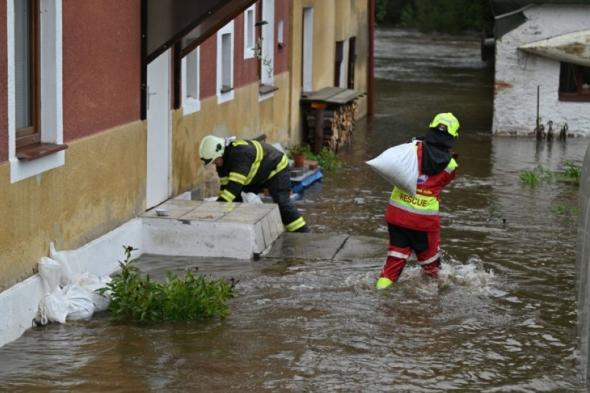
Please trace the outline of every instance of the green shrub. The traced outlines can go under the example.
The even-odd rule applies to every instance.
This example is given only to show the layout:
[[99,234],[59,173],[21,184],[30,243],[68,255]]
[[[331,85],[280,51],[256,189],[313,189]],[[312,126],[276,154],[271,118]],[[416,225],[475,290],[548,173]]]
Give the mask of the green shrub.
[[519,177],[521,181],[531,187],[535,187],[542,182],[551,181],[552,177],[552,173],[541,166],[539,166],[532,170],[526,170],[520,173]]
[[109,310],[115,320],[136,322],[163,321],[198,320],[216,317],[225,318],[229,312],[225,301],[233,296],[234,283],[223,280],[209,280],[202,276],[187,272],[184,277],[179,277],[167,271],[165,283],[160,283],[153,280],[148,276],[141,276],[131,257],[132,247],[126,246],[125,250],[126,260],[120,263],[120,272],[114,275],[105,288],[101,288],[98,292],[102,294],[106,292],[110,293],[111,299]]
[[570,181],[579,184],[579,180],[581,176],[581,168],[570,161],[566,161],[564,165],[563,176],[565,181]]
[[313,160],[317,161],[320,167],[326,171],[336,171],[340,169],[343,164],[341,160],[336,156],[336,154],[326,147],[323,147],[318,155],[314,154],[311,149],[309,145],[304,145],[302,149],[305,159],[309,160]]

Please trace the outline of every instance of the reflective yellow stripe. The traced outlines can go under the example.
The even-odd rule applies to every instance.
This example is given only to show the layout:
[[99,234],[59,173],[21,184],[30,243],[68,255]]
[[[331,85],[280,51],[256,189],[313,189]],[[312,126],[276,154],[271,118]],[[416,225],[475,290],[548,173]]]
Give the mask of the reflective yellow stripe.
[[229,202],[231,202],[236,198],[234,194],[227,190],[222,190],[221,192],[220,190],[219,197],[220,197],[226,201]]
[[232,142],[233,147],[234,146],[247,145],[248,143],[244,140],[236,140]]
[[246,185],[250,184],[250,183],[256,175],[263,157],[263,148],[261,144],[257,141],[250,141],[256,149],[256,157],[254,162],[251,167],[248,175],[244,183]]
[[445,171],[449,173],[456,169],[458,166],[458,164],[455,159],[451,158],[450,162],[449,163],[445,169]]
[[244,184],[246,180],[246,176],[236,172],[230,172],[229,177],[229,181],[232,181],[242,185]]
[[229,183],[229,179],[226,175],[226,177],[221,177],[220,180],[220,184],[223,185],[227,185]]
[[283,154],[281,160],[277,166],[275,170],[271,171],[267,179],[267,180],[271,178],[277,173],[281,171],[287,167],[288,165],[288,160],[287,156]]
[[395,187],[390,198],[390,204],[405,210],[419,214],[428,215],[434,215],[438,214],[439,208],[439,202],[437,198],[433,196],[426,196],[418,194],[415,197],[403,191],[397,187]]
[[287,225],[286,224],[286,228],[288,232],[292,232],[297,230],[306,225],[305,220],[302,218],[304,217],[300,217]]

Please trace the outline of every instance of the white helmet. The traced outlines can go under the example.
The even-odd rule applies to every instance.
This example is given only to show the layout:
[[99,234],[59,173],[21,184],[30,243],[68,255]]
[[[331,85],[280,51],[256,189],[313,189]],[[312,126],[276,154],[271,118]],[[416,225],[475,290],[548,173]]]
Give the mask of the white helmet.
[[225,139],[212,135],[206,135],[202,140],[200,144],[199,152],[201,160],[204,162],[205,166],[217,158],[223,156],[225,145]]

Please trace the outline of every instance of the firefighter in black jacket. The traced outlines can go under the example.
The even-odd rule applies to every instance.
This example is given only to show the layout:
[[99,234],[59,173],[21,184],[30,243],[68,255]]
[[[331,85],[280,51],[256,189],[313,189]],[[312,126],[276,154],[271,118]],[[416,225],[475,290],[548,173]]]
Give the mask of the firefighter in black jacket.
[[309,232],[305,221],[291,201],[290,197],[291,185],[288,170],[288,159],[285,154],[268,144],[254,140],[229,140],[212,135],[207,135],[200,143],[200,157],[206,166],[211,162],[215,163],[221,186],[218,201],[235,202],[242,202],[241,191],[257,193],[267,188],[274,202],[278,204],[282,221],[288,232]]

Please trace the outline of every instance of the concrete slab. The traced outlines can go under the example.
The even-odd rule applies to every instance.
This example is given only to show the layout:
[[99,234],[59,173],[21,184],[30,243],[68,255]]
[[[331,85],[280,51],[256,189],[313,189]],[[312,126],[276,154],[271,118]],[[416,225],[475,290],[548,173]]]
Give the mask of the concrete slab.
[[385,259],[387,252],[388,240],[385,234],[383,238],[364,236],[350,236],[346,241],[343,246],[334,257],[335,260],[340,260],[344,261],[374,258],[381,258]]
[[[197,201],[183,200],[171,199],[156,207],[148,211],[141,216],[145,217],[167,219],[177,219],[182,216],[197,208],[203,202]],[[162,210],[166,212],[166,216],[159,216],[156,212],[156,210]]]
[[[144,252],[153,254],[164,255],[223,257],[242,259],[249,259],[267,249],[282,232],[283,227],[277,205],[271,204],[256,204],[195,201],[174,201],[181,204],[172,206],[176,209],[167,217],[144,215],[142,233]],[[189,207],[193,202],[193,209]],[[185,213],[179,215],[181,211]]]
[[283,233],[275,242],[269,252],[263,257],[272,258],[290,258],[312,260],[329,260],[334,259],[334,257],[345,243],[349,236],[344,234],[320,233]]

